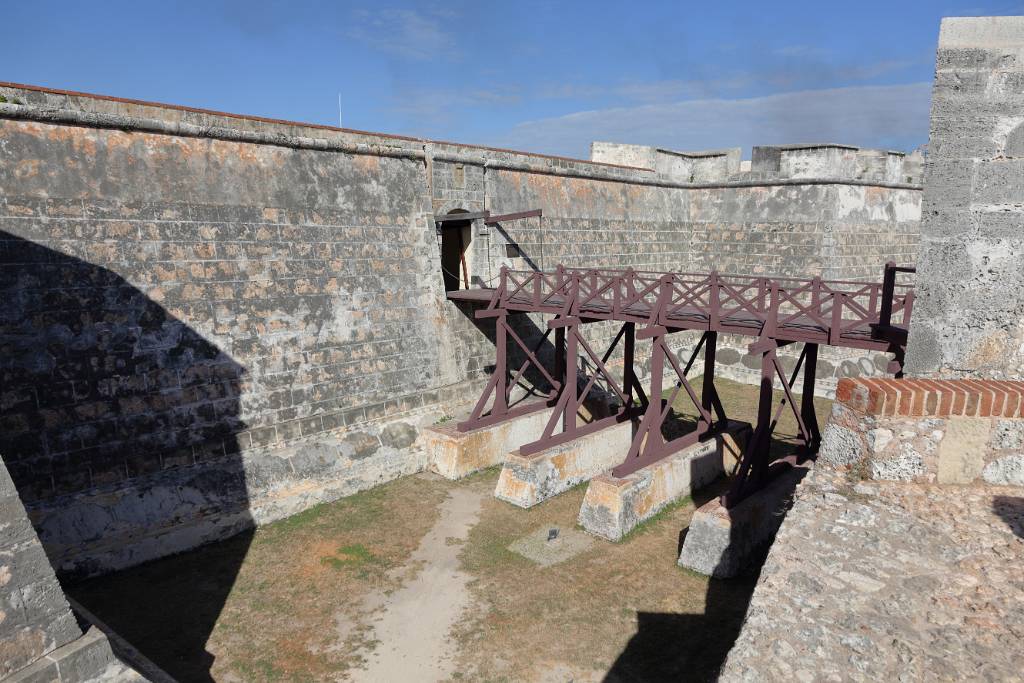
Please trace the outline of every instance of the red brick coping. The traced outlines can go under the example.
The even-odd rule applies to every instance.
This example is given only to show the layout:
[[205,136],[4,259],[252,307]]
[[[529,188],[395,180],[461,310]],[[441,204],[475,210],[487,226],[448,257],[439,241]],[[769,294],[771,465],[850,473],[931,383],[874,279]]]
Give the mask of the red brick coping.
[[952,416],[1024,418],[1024,381],[976,380],[956,380],[843,378],[839,380],[836,392],[836,402],[852,410],[869,415],[889,415],[935,417],[948,417]]

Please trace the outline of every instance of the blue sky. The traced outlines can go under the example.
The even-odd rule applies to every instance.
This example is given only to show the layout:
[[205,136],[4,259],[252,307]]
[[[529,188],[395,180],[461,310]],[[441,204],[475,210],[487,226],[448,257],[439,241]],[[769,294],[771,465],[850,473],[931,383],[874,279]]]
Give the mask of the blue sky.
[[728,1],[710,2],[526,2],[242,2],[59,2],[4,2],[5,28],[0,46],[0,79],[32,84],[307,122],[338,124],[338,93],[345,127],[583,157],[594,138],[688,150],[741,146],[748,158],[752,144],[833,142],[911,150],[927,140],[929,98],[940,17],[1024,13],[1024,0],[903,0],[843,2]]

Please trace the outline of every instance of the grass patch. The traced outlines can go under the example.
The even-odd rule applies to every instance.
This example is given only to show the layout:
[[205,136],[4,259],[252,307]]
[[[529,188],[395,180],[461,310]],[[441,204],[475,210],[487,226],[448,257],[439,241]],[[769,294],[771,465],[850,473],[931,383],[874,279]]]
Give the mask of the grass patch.
[[[64,588],[176,679],[260,682],[343,680],[372,648],[372,606],[400,587],[408,572],[386,569],[411,567],[410,556],[438,518],[441,503],[454,491],[467,486],[484,494],[479,519],[458,551],[462,570],[470,574],[471,606],[451,636],[460,647],[456,660],[457,679],[478,681],[535,680],[549,674],[588,680],[713,680],[745,613],[754,578],[717,582],[676,566],[679,536],[696,504],[688,498],[675,501],[615,544],[598,541],[587,551],[544,569],[509,549],[510,544],[541,527],[574,528],[587,482],[526,511],[491,497],[501,467],[496,465],[454,483],[439,477],[406,477],[331,503],[326,503],[233,539]],[[753,420],[758,388],[721,380],[717,386],[730,418]],[[784,443],[796,426],[784,416],[777,434]]]
[[[240,680],[248,683],[345,679],[345,672],[357,664],[366,646],[364,637],[370,615],[361,613],[364,597],[373,591],[387,592],[401,586],[402,577],[392,577],[387,570],[404,564],[437,518],[438,507],[452,484],[408,477],[329,503],[323,504],[251,532],[149,564],[66,587],[67,591],[177,680]],[[347,631],[338,631],[342,623],[351,625]]]
[[323,556],[320,559],[320,563],[337,570],[356,570],[357,575],[361,578],[366,578],[375,571],[382,571],[388,568],[389,563],[371,552],[366,546],[357,543],[345,545],[339,548],[336,554]]

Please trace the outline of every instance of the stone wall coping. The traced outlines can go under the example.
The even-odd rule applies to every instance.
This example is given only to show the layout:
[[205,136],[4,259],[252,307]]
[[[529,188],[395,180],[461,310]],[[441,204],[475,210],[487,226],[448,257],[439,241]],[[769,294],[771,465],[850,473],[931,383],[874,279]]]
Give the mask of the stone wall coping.
[[578,163],[591,163],[596,165],[635,171],[652,171],[650,169],[606,162],[596,162],[554,155],[522,152],[514,150],[438,140],[402,135],[360,130],[328,125],[234,113],[167,103],[126,98],[25,84],[0,81],[0,87],[38,92],[42,93],[163,109],[245,121],[281,125],[314,131],[334,132],[379,138],[395,142],[402,142],[418,144],[430,144],[530,156],[547,159]]
[[936,380],[919,378],[889,379],[868,378],[844,378],[839,380],[836,391],[836,402],[853,411],[867,415],[923,417],[973,417],[1024,418],[1024,381],[981,379]]
[[[682,189],[704,189],[758,187],[790,185],[839,185],[877,187],[920,191],[923,187],[919,184],[840,178],[789,178],[703,182],[677,182],[657,177],[652,169],[508,150],[358,131],[315,124],[305,124],[130,100],[0,82],[0,88],[14,88],[135,104],[165,109],[173,109],[226,118],[214,125],[64,108],[48,108],[0,102],[0,119],[20,119],[52,124],[135,131],[169,135],[218,139],[237,142],[366,155],[467,164],[493,169],[620,182],[629,184]],[[292,126],[303,135],[249,129],[229,123],[233,120],[251,121]],[[366,136],[375,142],[359,142],[327,135],[331,133]]]
[[775,149],[785,151],[793,151],[807,149],[814,149],[831,148],[851,150],[858,150],[862,149],[856,146],[837,143],[797,143],[793,144],[773,145],[759,145],[758,147],[765,149]]

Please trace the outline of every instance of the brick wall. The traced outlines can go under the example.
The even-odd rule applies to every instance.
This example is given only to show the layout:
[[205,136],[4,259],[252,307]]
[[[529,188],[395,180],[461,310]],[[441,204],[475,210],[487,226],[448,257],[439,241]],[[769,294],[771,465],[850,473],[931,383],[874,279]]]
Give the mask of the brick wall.
[[990,380],[863,379],[839,381],[832,413],[824,431],[820,459],[826,464],[843,469],[856,469],[861,475],[876,479],[963,485],[981,483],[1000,485],[1024,486],[1024,382]]

